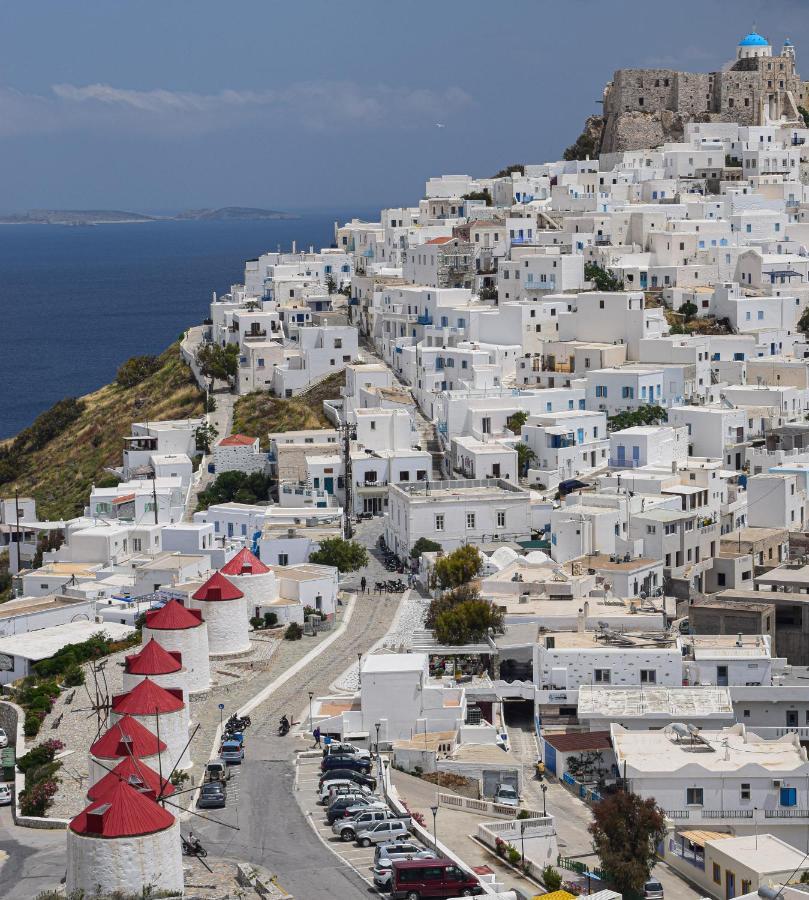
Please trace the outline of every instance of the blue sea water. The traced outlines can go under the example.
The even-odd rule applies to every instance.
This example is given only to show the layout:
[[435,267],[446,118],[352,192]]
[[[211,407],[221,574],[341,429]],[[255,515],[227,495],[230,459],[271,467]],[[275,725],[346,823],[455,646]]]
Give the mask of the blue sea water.
[[212,291],[223,292],[243,279],[244,261],[281,246],[286,251],[296,239],[298,249],[331,245],[334,219],[345,221],[352,213],[307,214],[292,220],[216,222],[175,221],[74,227],[25,225],[0,227],[0,438],[15,434],[60,398],[85,394],[112,380],[120,363],[134,355],[161,352],[187,327],[206,318]]

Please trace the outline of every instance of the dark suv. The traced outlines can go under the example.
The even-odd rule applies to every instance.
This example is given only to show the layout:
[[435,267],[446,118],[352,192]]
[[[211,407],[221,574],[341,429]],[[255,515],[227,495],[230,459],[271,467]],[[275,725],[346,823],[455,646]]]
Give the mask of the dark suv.
[[365,773],[370,772],[372,765],[371,761],[367,758],[339,755],[329,755],[323,758],[321,765],[321,771],[326,772],[335,769],[348,769]]

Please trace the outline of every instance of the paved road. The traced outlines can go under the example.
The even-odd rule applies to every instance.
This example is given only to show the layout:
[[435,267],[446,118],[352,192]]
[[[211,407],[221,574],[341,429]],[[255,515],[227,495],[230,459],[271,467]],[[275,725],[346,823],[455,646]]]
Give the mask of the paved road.
[[[582,860],[589,865],[598,865],[597,857],[592,853],[592,839],[587,829],[593,817],[586,804],[575,797],[556,780],[547,779],[543,782],[547,789],[544,799],[547,814],[554,816],[559,849],[561,855],[574,857],[589,854]],[[540,782],[534,777],[533,764],[537,757],[537,748],[531,721],[509,712],[509,704],[506,704],[506,713],[512,750],[520,759],[523,764],[523,794],[526,806],[543,811],[543,794]],[[696,900],[705,894],[688,883],[666,864],[659,861],[652,873],[663,884],[666,900]]]
[[240,827],[237,831],[193,817],[190,824],[212,854],[253,861],[276,873],[281,886],[301,900],[354,900],[368,895],[369,886],[320,842],[291,793],[294,789],[294,737],[278,738],[275,731],[278,719],[283,712],[297,716],[307,705],[307,691],[322,695],[329,693],[329,684],[387,631],[395,612],[398,596],[368,596],[359,596],[350,626],[346,632],[303,671],[292,678],[251,714],[253,725],[248,733],[247,756],[239,774],[239,803],[223,811],[211,811],[211,817]]
[[65,875],[66,859],[66,836],[63,830],[41,830],[16,827],[13,823],[10,806],[0,808],[0,896],[5,900],[30,900],[42,891],[57,887]]

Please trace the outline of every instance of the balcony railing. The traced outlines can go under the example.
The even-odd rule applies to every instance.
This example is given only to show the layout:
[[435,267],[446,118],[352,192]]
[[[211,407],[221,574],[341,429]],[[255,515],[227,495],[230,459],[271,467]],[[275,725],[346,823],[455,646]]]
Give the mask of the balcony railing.
[[765,810],[765,818],[768,819],[795,818],[809,818],[809,810],[790,808]]
[[753,818],[753,809],[735,810],[703,810],[700,811],[702,819],[744,819]]
[[633,468],[641,466],[642,464],[640,460],[631,459],[623,457],[618,457],[612,458],[609,459],[609,466],[613,468]]
[[420,314],[417,319],[417,324],[425,326],[429,326],[433,324],[433,320],[431,315],[427,314]]

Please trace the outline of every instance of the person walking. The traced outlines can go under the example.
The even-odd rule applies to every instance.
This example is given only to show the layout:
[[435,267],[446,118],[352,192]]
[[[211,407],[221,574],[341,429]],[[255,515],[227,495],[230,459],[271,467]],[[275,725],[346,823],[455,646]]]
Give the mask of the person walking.
[[313,749],[317,747],[317,748],[321,747],[321,732],[318,725],[313,731],[313,735],[314,741]]
[[366,589],[367,581],[365,576],[363,574],[360,581],[361,591],[364,595]]

